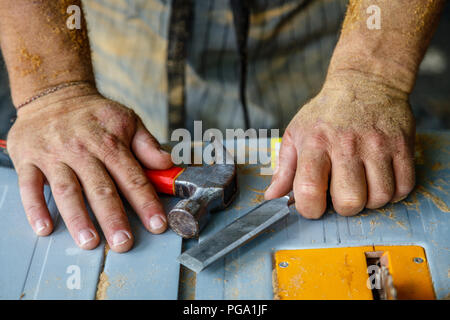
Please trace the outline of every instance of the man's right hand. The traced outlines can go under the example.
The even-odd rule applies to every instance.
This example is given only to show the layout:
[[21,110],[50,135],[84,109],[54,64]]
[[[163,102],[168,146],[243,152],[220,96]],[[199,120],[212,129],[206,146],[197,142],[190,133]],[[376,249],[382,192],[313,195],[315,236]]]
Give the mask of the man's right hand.
[[160,149],[159,143],[147,130],[137,115],[131,110],[118,103],[105,98],[93,88],[83,85],[69,87],[40,98],[19,109],[17,119],[8,136],[8,150],[17,172],[23,205],[30,224],[36,233],[43,236],[50,234],[54,228],[43,194],[44,182],[49,182],[57,207],[77,245],[84,249],[93,249],[99,244],[100,238],[98,233],[89,217],[83,197],[83,192],[97,219],[111,248],[118,252],[126,252],[133,246],[133,236],[116,185],[134,209],[144,225],[149,231],[156,234],[164,231],[168,225],[163,208],[153,187],[147,178],[141,165],[149,169],[166,169],[172,166],[170,154]]

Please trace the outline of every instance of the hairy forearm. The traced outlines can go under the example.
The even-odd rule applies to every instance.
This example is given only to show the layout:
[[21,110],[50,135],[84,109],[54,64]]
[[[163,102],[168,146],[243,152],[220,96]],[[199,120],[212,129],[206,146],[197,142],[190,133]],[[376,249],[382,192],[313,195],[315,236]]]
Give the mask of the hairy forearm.
[[[446,0],[350,0],[349,5],[339,41],[337,45],[329,67],[328,78],[332,78],[338,76],[342,73],[350,72],[361,73],[370,77],[375,80],[408,94],[412,91],[418,68],[434,31],[444,4]],[[378,6],[380,14],[380,29],[369,29],[367,19],[374,13],[368,13],[366,9],[373,5]]]
[[46,89],[66,82],[77,81],[94,81],[87,30],[84,18],[82,18],[81,28],[72,30],[67,27],[66,22],[69,16],[67,12],[68,6],[73,5],[81,6],[81,0],[42,0],[38,1],[24,0],[0,0],[0,33],[1,47],[8,70],[13,101],[16,106]]

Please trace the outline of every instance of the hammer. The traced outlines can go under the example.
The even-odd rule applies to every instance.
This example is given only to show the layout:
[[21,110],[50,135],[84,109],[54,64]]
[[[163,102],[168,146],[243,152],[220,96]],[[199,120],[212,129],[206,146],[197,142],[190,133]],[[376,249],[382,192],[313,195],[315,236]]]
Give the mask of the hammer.
[[[182,199],[177,204],[168,214],[169,226],[178,234],[184,238],[191,238],[198,237],[200,231],[206,224],[209,219],[209,213],[215,211],[226,208],[234,199],[237,192],[237,186],[236,167],[229,153],[228,153],[224,147],[223,151],[225,158],[217,162],[224,162],[210,165],[196,166],[189,166],[185,168],[175,166],[166,170],[146,170],[145,173],[155,188],[157,192],[173,195]],[[12,167],[12,164],[6,152],[6,141],[0,139],[0,165]]]
[[223,164],[217,164],[198,166],[190,166],[183,168],[175,166],[166,170],[147,170],[146,174],[149,179],[155,188],[157,192],[173,195],[182,198],[172,210],[168,214],[168,218],[169,226],[178,234],[184,238],[191,238],[198,237],[200,231],[206,224],[209,219],[211,212],[223,209],[229,205],[234,199],[237,192],[237,185],[236,168],[234,163],[225,163]]

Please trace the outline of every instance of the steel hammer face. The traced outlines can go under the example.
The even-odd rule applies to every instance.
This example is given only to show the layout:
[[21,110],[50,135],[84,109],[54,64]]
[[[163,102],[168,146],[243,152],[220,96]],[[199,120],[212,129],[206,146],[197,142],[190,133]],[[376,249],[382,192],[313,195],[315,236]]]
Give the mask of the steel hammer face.
[[223,209],[229,205],[233,200],[237,192],[237,180],[235,163],[231,164],[218,164],[188,167],[179,175],[175,181],[174,186],[175,195],[184,199],[180,200],[176,206],[169,212],[168,217],[170,227],[177,233],[184,238],[190,238],[197,237],[200,231],[206,224],[209,219],[211,212]]
[[198,166],[190,166],[186,168],[177,167],[175,166],[166,170],[147,170],[146,174],[153,185],[158,192],[174,195],[183,199],[179,201],[175,207],[168,213],[168,221],[171,228],[177,233],[184,238],[190,238],[197,237],[200,231],[209,219],[210,212],[222,209],[226,207],[233,201],[237,191],[237,184],[236,167],[231,156],[224,148],[223,154],[218,156],[219,160],[214,164]]

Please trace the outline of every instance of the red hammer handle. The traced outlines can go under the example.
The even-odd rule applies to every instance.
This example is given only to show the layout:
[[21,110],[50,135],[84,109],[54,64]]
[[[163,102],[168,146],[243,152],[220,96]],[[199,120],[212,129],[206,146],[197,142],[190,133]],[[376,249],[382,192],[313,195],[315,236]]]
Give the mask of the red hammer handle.
[[158,192],[173,195],[175,195],[175,182],[177,178],[185,169],[177,166],[174,166],[170,168],[165,170],[146,170],[145,172],[150,181],[156,190]]

